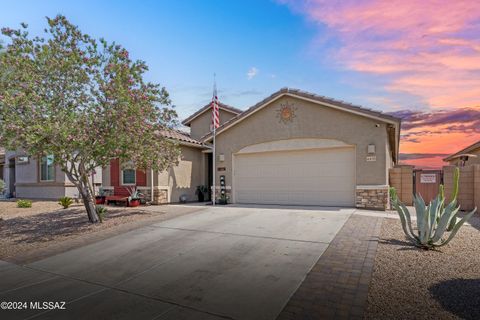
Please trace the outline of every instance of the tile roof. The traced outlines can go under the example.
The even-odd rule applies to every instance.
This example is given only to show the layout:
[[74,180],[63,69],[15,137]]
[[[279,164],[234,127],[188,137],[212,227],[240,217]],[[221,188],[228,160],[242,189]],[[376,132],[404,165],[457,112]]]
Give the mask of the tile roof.
[[480,148],[480,141],[477,141],[471,145],[443,159],[445,161],[449,161],[456,156],[462,154],[468,153]]
[[203,147],[203,143],[190,137],[189,133],[184,132],[177,130],[166,130],[161,132],[162,135],[168,138],[174,139],[183,142],[185,142],[198,145]]
[[[228,126],[246,117],[258,108],[266,104],[278,96],[285,94],[290,94],[305,98],[314,100],[320,103],[325,103],[334,105],[349,111],[361,113],[370,116],[372,116],[387,120],[397,122],[400,126],[401,119],[369,108],[352,104],[341,100],[337,100],[332,98],[311,93],[297,89],[289,88],[283,88],[241,113],[222,124],[217,130],[219,131]],[[213,133],[208,133],[200,138],[203,141],[211,136]]]
[[[211,107],[211,103],[209,103],[182,121],[182,124],[187,125],[195,118],[203,113]],[[223,103],[219,102],[219,106],[220,108],[235,114],[239,114],[243,112],[243,111],[237,108],[227,105]]]

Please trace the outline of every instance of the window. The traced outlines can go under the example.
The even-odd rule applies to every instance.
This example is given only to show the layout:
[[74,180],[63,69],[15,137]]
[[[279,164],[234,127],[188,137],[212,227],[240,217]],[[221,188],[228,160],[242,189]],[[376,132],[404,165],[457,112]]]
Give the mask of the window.
[[135,173],[136,173],[134,169],[126,169],[122,170],[122,184],[126,185],[130,184],[135,185],[136,181]]
[[54,169],[55,171],[54,163],[54,159],[53,155],[47,155],[41,157],[40,166],[40,181],[54,181]]
[[130,161],[129,161],[122,164],[121,176],[122,180],[121,179],[122,185],[135,185],[136,183],[136,171],[134,166],[132,162]]

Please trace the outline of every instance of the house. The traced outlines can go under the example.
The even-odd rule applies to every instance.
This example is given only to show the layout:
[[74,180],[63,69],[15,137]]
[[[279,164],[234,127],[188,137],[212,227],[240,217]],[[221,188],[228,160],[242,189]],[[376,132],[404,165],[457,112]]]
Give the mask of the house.
[[[223,194],[235,203],[340,206],[386,209],[388,201],[388,170],[398,162],[400,119],[375,111],[302,91],[284,88],[243,112],[233,107],[220,104],[220,126],[216,132],[216,199]],[[177,132],[176,140],[181,141],[182,157],[178,166],[162,173],[146,173],[140,180],[145,191],[153,190],[155,202],[178,202],[181,195],[190,201],[195,200],[196,185],[212,186],[212,156],[211,109],[208,104],[182,122],[191,129],[190,135]],[[142,172],[134,172],[132,168],[125,172],[120,164],[113,162],[103,175],[106,188],[134,184],[133,177],[142,177]]]
[[[216,129],[215,193],[217,199],[223,195],[232,203],[338,206],[370,208],[385,210],[388,204],[388,172],[398,161],[400,129],[400,119],[383,113],[329,98],[294,89],[284,88],[244,111],[220,103],[220,127]],[[182,155],[178,165],[164,172],[141,171],[133,168],[128,162],[124,163],[114,160],[102,170],[101,180],[103,188],[110,193],[124,192],[127,187],[136,186],[156,203],[166,203],[196,200],[196,186],[205,185],[211,190],[213,173],[211,118],[211,107],[207,104],[183,121],[184,125],[190,127],[190,134],[178,131],[171,131],[164,133],[179,143]]]
[[460,166],[467,166],[476,164],[480,164],[480,140],[471,145],[443,159],[443,161],[447,162],[451,165]]
[[[67,196],[74,198],[78,198],[78,190],[68,179],[65,174],[58,165],[54,165],[52,156],[47,155],[42,157],[30,156],[21,151],[6,151],[3,156],[3,162],[0,154],[0,170],[3,169],[2,173],[6,186],[6,194],[12,197],[35,199],[59,199],[60,197]],[[100,168],[96,174],[92,178],[92,184],[98,188],[101,184],[102,179],[101,175],[102,171]]]

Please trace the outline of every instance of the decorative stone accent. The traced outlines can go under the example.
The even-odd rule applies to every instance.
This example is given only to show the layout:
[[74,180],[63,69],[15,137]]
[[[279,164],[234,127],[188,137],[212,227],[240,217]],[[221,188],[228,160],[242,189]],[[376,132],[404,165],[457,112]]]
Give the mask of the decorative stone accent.
[[356,187],[356,207],[359,208],[372,209],[385,211],[389,207],[389,202],[388,185],[361,185]]
[[159,204],[163,204],[168,203],[168,190],[166,189],[154,189],[153,205],[154,204],[158,205]]

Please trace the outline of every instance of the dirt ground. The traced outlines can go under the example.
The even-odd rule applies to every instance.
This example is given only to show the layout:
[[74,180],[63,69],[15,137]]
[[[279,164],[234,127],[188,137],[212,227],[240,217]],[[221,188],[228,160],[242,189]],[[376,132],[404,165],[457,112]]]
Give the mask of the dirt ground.
[[375,261],[374,272],[369,292],[368,303],[364,319],[480,319],[480,224],[477,219],[471,219],[471,226],[464,225],[451,242],[437,251],[427,251],[415,248],[407,242],[398,219],[385,219],[382,228],[382,232]]
[[16,203],[9,201],[0,201],[0,208],[0,249],[0,259],[7,259],[21,256],[33,251],[54,245],[77,237],[122,227],[126,225],[135,223],[140,220],[151,219],[164,213],[161,207],[155,207],[159,210],[145,210],[145,207],[132,208],[118,207],[109,207],[103,223],[91,224],[88,220],[83,204],[75,204],[64,210],[56,201],[34,201],[31,208],[17,208]]

